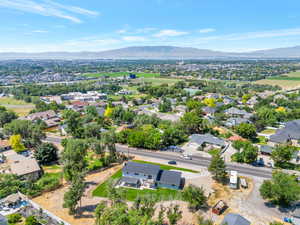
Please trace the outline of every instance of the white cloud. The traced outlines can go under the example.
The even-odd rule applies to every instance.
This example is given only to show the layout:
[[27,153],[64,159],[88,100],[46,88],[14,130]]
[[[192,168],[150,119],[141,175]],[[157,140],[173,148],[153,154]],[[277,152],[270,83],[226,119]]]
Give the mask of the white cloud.
[[125,41],[132,42],[142,42],[148,40],[144,37],[140,36],[126,36],[121,38]]
[[203,28],[205,29],[200,29],[199,32],[202,33],[209,33],[217,31],[213,28]]
[[174,30],[169,29],[163,30],[162,30],[152,36],[157,37],[174,37],[179,36],[186,35],[189,33],[187,32]]
[[77,23],[81,23],[82,21],[79,17],[72,14],[75,14],[89,16],[94,16],[99,15],[99,13],[94,11],[89,10],[74,6],[70,6],[61,4],[48,0],[46,0],[38,2],[31,0],[0,0],[0,7],[8,8],[24,12],[27,12],[41,15],[46,16],[56,17],[68,20]]
[[121,30],[117,30],[116,33],[121,34],[127,33],[128,32],[127,29],[119,29]]
[[48,33],[50,31],[44,30],[33,30],[32,33]]
[[235,33],[220,35],[210,36],[197,38],[196,40],[201,41],[212,41],[216,40],[229,41],[233,41],[246,40],[253,39],[272,38],[278,37],[295,36],[300,35],[300,28],[295,28],[291,29],[270,30],[254,32],[239,33]]

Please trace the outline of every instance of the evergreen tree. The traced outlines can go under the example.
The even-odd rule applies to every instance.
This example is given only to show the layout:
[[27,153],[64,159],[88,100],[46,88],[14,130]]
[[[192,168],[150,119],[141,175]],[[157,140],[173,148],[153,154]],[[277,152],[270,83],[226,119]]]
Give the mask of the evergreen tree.
[[214,179],[218,182],[225,182],[226,178],[227,178],[226,165],[224,159],[222,158],[220,153],[216,153],[212,158],[210,165],[208,169],[212,174]]

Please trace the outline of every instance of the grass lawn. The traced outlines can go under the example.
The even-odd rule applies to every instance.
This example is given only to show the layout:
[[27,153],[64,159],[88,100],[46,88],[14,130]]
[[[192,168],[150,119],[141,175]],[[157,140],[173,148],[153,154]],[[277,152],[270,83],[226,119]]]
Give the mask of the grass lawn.
[[167,170],[177,170],[187,172],[195,173],[199,173],[199,171],[192,170],[190,169],[182,168],[174,166],[167,165],[156,163],[146,161],[138,160],[133,160],[133,162],[142,163],[156,165],[158,165],[162,168],[160,169]]
[[7,97],[1,97],[0,100],[0,104],[3,105],[28,105],[28,103],[24,102],[26,101],[18,100],[13,98]]
[[[127,72],[114,72],[112,73],[89,73],[85,74],[85,76],[90,77],[97,78],[102,76],[117,77],[124,76],[124,75],[126,76],[130,74]],[[161,75],[158,73],[132,73],[137,75],[137,77],[142,77],[146,78],[151,77],[151,78],[153,77],[157,77]]]
[[218,154],[219,152],[220,154],[220,150],[218,149],[212,149],[207,152],[212,156],[214,156]]
[[267,138],[263,136],[259,136],[257,137],[258,141],[256,144],[265,145],[267,144]]
[[[141,190],[130,188],[119,188],[124,192],[125,198],[129,201],[133,201],[139,196],[148,196],[150,195],[154,197],[159,201],[166,200],[176,200],[174,199],[180,200],[181,198],[181,191],[177,190],[168,189],[164,189],[160,188],[161,189],[152,190],[144,189],[146,190]],[[108,180],[98,186],[93,192],[93,196],[102,197],[107,197],[107,189],[109,180]],[[109,179],[118,179],[122,177],[122,172],[123,171],[119,170]]]
[[266,129],[262,131],[259,133],[266,134],[275,134],[276,130],[274,129]]
[[171,78],[164,78],[158,77],[160,78],[153,78],[147,77],[143,79],[144,82],[148,82],[153,84],[151,85],[156,85],[167,84],[172,85],[182,80],[183,79]]

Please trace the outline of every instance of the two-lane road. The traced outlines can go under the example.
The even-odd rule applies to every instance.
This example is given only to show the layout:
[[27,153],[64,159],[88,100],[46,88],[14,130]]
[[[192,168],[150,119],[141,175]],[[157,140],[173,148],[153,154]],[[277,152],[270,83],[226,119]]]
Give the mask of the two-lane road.
[[[210,158],[203,157],[199,156],[193,156],[193,160],[188,160],[181,157],[178,153],[174,153],[157,151],[150,151],[142,149],[130,148],[129,147],[117,144],[116,147],[117,151],[126,154],[144,157],[154,158],[167,161],[174,160],[180,163],[197,166],[208,167],[210,163]],[[249,165],[245,165],[234,163],[227,163],[227,170],[234,170],[242,174],[247,175],[264,178],[272,178],[272,169],[259,167],[254,167]],[[44,140],[56,144],[60,144],[62,139],[63,138],[49,136]]]

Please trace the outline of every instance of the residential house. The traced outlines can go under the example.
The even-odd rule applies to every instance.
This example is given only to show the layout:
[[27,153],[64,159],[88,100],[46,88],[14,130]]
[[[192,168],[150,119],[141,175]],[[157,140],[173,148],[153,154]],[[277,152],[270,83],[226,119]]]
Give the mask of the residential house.
[[238,214],[230,213],[228,214],[227,214],[221,223],[221,225],[250,225],[251,223],[251,222],[247,220],[247,219],[240,215]]
[[66,107],[69,109],[71,109],[75,111],[83,111],[89,104],[89,103],[82,101],[72,101],[74,102],[70,102],[72,103]]
[[230,108],[224,111],[225,114],[232,117],[241,117],[247,119],[249,119],[252,115],[252,113],[249,113],[244,110],[241,110],[237,108],[233,107]]
[[298,206],[292,213],[292,221],[294,225],[300,225],[300,209]]
[[235,100],[230,97],[226,96],[224,96],[223,99],[223,103],[226,105],[231,104],[235,102]]
[[38,163],[35,159],[27,158],[23,157],[25,158],[21,160],[16,160],[11,163],[10,165],[10,169],[11,173],[21,177],[22,178],[26,180],[30,180],[34,181],[38,179],[41,176],[42,172],[42,171]]
[[8,221],[7,221],[6,217],[1,214],[0,215],[0,225],[8,225]]
[[250,123],[252,122],[247,119],[238,117],[232,117],[228,119],[226,120],[228,121],[225,121],[224,125],[228,127],[233,127],[238,125],[242,123]]
[[30,114],[25,118],[28,120],[34,121],[41,120],[45,122],[46,123],[48,128],[57,126],[59,124],[60,120],[60,119],[56,113],[52,110],[47,110],[49,111],[39,112]]
[[202,110],[205,115],[213,116],[217,110],[216,108],[212,107],[205,106],[207,107],[203,107]]
[[272,146],[274,146],[278,144],[284,144],[289,143],[289,142],[295,146],[299,146],[298,140],[299,142],[300,138],[300,119],[298,120],[294,120],[286,123],[284,128],[277,130],[276,133],[270,136],[269,143]]
[[11,148],[11,146],[9,140],[0,140],[0,152],[10,150]]
[[246,103],[249,107],[253,108],[255,104],[259,103],[258,102],[257,97],[256,96],[252,96]]
[[271,155],[273,151],[273,148],[271,146],[265,145],[261,145],[260,148],[260,153],[263,155]]
[[180,172],[172,171],[168,171],[160,169],[160,166],[151,164],[138,163],[134,162],[127,162],[122,170],[122,177],[118,183],[122,186],[138,188],[149,188],[153,189],[158,188],[166,188],[179,190],[181,186],[181,180],[182,180]]
[[41,97],[40,99],[47,104],[49,104],[53,102],[57,103],[58,104],[62,104],[62,101],[61,96],[43,96],[45,97]]
[[194,134],[189,137],[189,142],[185,144],[182,148],[183,150],[190,151],[196,151],[200,149],[205,150],[215,149],[215,148],[219,149],[223,149],[226,145],[225,141],[221,139],[210,134]]

